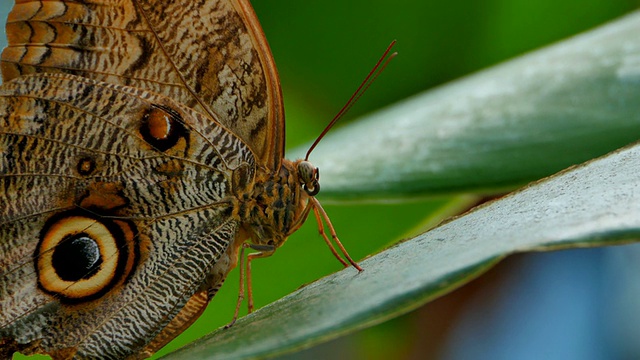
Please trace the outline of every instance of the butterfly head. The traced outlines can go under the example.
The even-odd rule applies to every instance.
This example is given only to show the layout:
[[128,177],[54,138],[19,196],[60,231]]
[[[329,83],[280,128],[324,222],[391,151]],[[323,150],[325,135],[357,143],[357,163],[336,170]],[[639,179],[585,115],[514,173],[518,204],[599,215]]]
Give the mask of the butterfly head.
[[279,191],[279,193],[284,195],[281,199],[283,203],[282,221],[278,223],[279,231],[283,236],[278,238],[275,243],[276,247],[282,245],[289,236],[300,228],[305,221],[311,209],[310,199],[319,193],[320,189],[319,178],[319,169],[306,160],[289,161],[285,161],[281,170],[279,188],[286,191]]
[[301,184],[302,188],[309,196],[313,196],[317,195],[320,189],[319,180],[319,169],[315,167],[309,162],[305,160],[302,160],[297,163],[298,179]]

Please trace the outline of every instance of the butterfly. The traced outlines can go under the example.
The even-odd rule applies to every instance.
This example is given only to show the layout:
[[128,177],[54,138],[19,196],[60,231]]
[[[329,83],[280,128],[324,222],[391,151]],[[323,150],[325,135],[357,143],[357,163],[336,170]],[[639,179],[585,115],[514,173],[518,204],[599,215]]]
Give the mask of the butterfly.
[[[8,47],[2,52],[0,107],[0,358],[10,357],[13,352],[50,354],[54,359],[87,358],[144,358],[158,350],[197,319],[248,247],[257,251],[247,255],[246,270],[251,260],[272,255],[312,212],[328,245],[343,264],[360,269],[341,246],[324,210],[314,196],[319,192],[319,170],[306,160],[288,161],[284,156],[284,115],[280,83],[272,55],[252,7],[248,0],[150,0],[48,1],[16,0],[7,22]],[[324,231],[323,220],[348,261],[341,260]]]

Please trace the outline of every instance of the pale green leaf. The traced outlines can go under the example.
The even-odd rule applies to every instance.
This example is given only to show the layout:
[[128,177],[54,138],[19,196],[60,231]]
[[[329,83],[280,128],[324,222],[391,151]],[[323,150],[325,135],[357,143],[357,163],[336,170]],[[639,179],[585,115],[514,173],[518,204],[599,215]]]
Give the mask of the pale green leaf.
[[617,244],[631,241],[640,237],[640,145],[635,145],[546,179],[498,200],[479,207],[424,234],[386,250],[362,262],[363,272],[348,268],[313,283],[241,319],[230,329],[222,329],[169,355],[165,359],[255,358],[269,356],[314,344],[385,320],[416,308],[428,301],[473,279],[505,256],[519,252]]
[[[636,140],[640,131],[640,40],[640,13],[636,12],[608,25],[417,96],[391,107],[377,112],[352,125],[335,130],[326,137],[312,154],[310,160],[320,169],[323,199],[375,199],[469,191],[478,192],[511,188],[553,173],[566,167],[604,154]],[[308,145],[291,152],[296,157],[303,157]]]

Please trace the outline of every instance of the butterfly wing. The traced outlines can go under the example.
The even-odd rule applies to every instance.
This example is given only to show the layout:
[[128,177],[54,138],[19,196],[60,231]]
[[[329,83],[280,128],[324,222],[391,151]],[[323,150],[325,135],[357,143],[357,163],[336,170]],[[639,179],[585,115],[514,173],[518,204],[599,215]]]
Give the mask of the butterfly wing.
[[0,356],[16,350],[47,353],[57,358],[122,358],[137,353],[146,346],[152,350],[167,342],[157,337],[178,314],[195,317],[207,302],[208,277],[236,234],[239,219],[233,215],[238,205],[233,192],[241,190],[252,182],[255,165],[251,151],[238,139],[217,123],[163,96],[139,89],[103,83],[72,75],[40,74],[20,77],[0,86],[0,203]]
[[254,12],[248,0],[173,1],[159,0],[50,1],[17,0],[7,22],[8,46],[2,54],[2,71],[5,82],[22,74],[38,72],[66,72],[116,84],[128,85],[162,94],[199,111],[222,124],[243,140],[252,149],[259,164],[271,169],[279,169],[284,152],[284,114],[279,79],[270,50]]

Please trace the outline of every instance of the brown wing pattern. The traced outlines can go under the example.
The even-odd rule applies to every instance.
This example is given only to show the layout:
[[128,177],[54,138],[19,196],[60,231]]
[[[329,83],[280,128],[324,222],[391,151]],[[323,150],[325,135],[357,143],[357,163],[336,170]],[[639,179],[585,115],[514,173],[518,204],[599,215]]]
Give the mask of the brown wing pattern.
[[284,115],[279,80],[270,50],[252,8],[247,0],[199,0],[193,1],[137,0],[38,1],[28,0],[17,0],[7,22],[8,46],[2,54],[2,78],[7,81],[23,74],[38,72],[66,72],[116,84],[128,85],[162,94],[214,118],[243,140],[253,151],[259,163],[271,169],[278,169],[284,152]]
[[[161,346],[197,316],[206,303],[207,277],[235,237],[239,221],[234,212],[238,205],[232,192],[251,184],[255,164],[250,150],[227,130],[192,110],[161,96],[144,90],[103,83],[72,75],[40,74],[17,78],[0,86],[0,290],[0,358],[16,350],[48,353],[56,359],[87,358],[121,359],[137,353],[146,346],[151,352]],[[81,257],[67,244],[92,238],[100,246],[99,257],[102,264],[92,270],[69,275]],[[154,117],[171,124],[152,129]],[[175,317],[177,329],[165,329]],[[166,136],[157,136],[162,129],[172,130]],[[240,169],[244,177],[235,176],[235,169]]]

